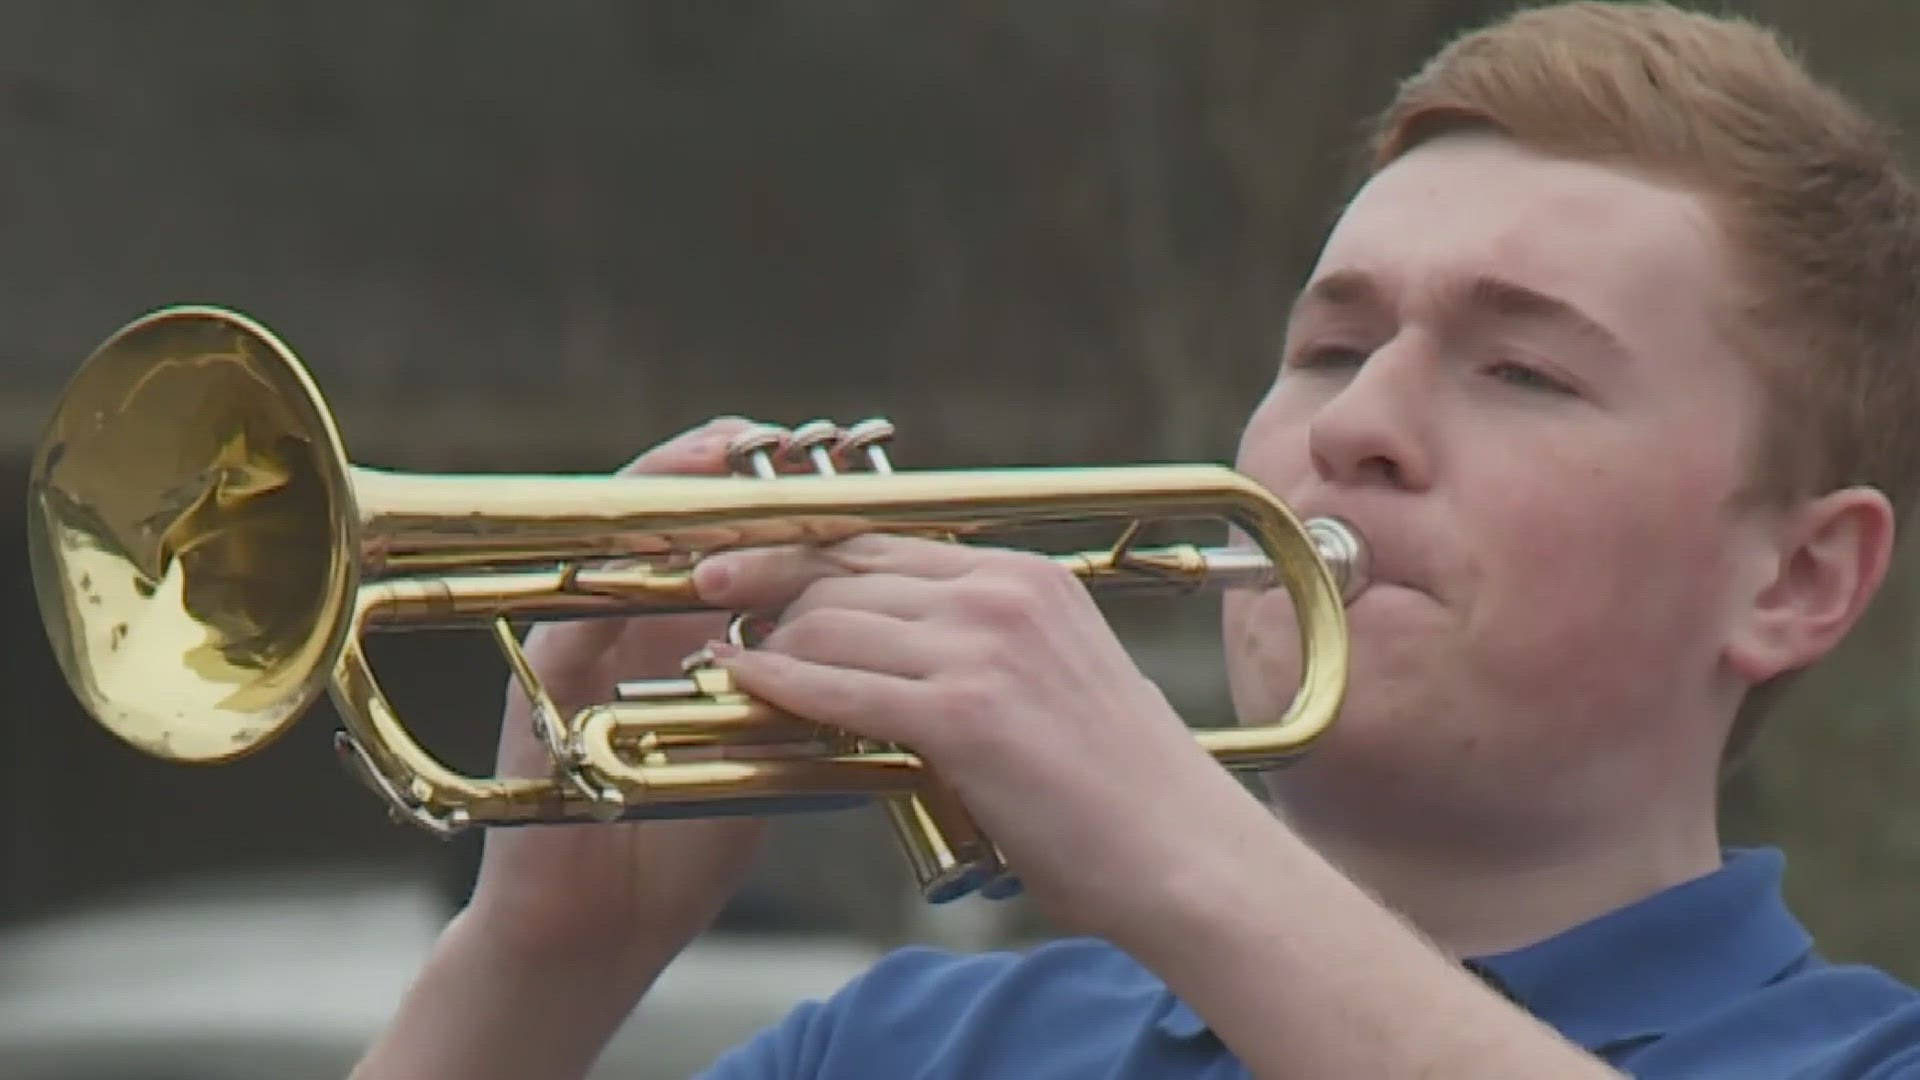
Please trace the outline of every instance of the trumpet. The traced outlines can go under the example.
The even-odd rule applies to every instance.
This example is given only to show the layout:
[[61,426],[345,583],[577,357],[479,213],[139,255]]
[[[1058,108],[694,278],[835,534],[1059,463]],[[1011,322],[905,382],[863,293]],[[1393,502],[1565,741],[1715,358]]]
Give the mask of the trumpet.
[[[1048,555],[1096,592],[1180,596],[1213,589],[1287,589],[1301,630],[1302,680],[1291,705],[1269,722],[1193,733],[1223,768],[1264,770],[1294,759],[1335,721],[1348,676],[1345,606],[1366,584],[1366,546],[1337,518],[1299,519],[1281,500],[1233,469],[1204,464],[895,472],[885,450],[894,430],[885,420],[751,430],[730,447],[734,476],[420,475],[351,464],[333,416],[302,360],[265,326],[231,309],[199,305],[159,308],[109,335],[71,377],[37,447],[29,477],[29,555],[43,627],[72,693],[96,723],[137,750],[174,763],[231,763],[271,743],[326,695],[339,718],[335,749],[398,820],[443,836],[470,828],[812,812],[880,802],[927,901],[1014,895],[1019,877],[960,801],[909,747],[878,744],[774,709],[740,691],[708,656],[689,656],[678,675],[623,681],[601,701],[563,713],[520,646],[519,628],[530,622],[704,611],[691,572],[702,556],[747,546],[830,543],[870,532],[925,536],[969,544],[1048,524],[1112,528],[1112,545]],[[487,629],[496,641],[549,759],[544,777],[460,774],[423,749],[384,694],[363,648],[369,633],[425,627]],[[1237,528],[1252,544],[1143,546],[1147,526],[1204,516]],[[729,634],[743,638],[743,615],[732,612]]]

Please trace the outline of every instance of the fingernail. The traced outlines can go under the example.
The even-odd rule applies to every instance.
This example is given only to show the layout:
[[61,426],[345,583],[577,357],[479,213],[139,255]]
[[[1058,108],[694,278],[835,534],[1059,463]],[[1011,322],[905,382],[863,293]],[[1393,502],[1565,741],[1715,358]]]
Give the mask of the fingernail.
[[709,655],[717,661],[731,660],[741,654],[742,650],[739,646],[727,641],[710,641],[706,647]]

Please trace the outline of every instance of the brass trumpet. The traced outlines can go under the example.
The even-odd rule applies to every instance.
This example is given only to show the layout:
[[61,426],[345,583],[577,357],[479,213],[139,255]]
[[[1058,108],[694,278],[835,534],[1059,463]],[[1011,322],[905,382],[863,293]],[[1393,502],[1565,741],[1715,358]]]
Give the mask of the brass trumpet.
[[[73,693],[97,722],[137,749],[177,763],[227,763],[268,744],[328,692],[343,723],[334,740],[345,762],[404,820],[442,835],[464,828],[839,809],[875,798],[886,808],[924,895],[931,901],[1014,892],[1018,880],[957,800],[907,747],[879,746],[771,709],[736,690],[723,670],[692,656],[681,676],[624,682],[608,699],[563,716],[519,647],[517,623],[702,610],[690,570],[702,555],[752,545],[830,542],[874,531],[989,542],[1000,532],[1045,524],[1113,524],[1120,536],[1109,548],[1051,555],[1092,589],[1175,594],[1210,588],[1287,588],[1302,628],[1303,682],[1288,710],[1269,724],[1194,733],[1226,768],[1270,768],[1298,754],[1334,721],[1347,680],[1345,605],[1366,583],[1360,538],[1337,519],[1302,522],[1271,493],[1225,466],[1178,465],[894,473],[885,455],[886,423],[759,432],[735,445],[735,477],[415,475],[351,465],[330,412],[304,365],[274,334],[244,315],[211,306],[177,306],[143,315],[104,340],[69,382],[36,452],[29,480],[29,545],[37,598],[50,643]],[[552,770],[543,778],[461,776],[424,750],[394,713],[362,650],[369,631],[487,624],[532,709]],[[1258,547],[1135,544],[1143,524],[1202,515],[1233,523]],[[778,452],[799,452],[818,466],[811,473],[780,473],[771,463]]]

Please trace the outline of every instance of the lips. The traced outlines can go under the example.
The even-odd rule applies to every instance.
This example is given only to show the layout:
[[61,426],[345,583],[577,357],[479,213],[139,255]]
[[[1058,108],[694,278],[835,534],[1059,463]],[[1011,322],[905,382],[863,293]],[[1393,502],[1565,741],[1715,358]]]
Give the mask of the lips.
[[1367,548],[1369,589],[1380,585],[1393,586],[1438,599],[1430,584],[1432,577],[1426,571],[1430,561],[1432,548],[1419,543],[1420,529],[1394,520],[1406,515],[1391,515],[1366,507],[1324,499],[1315,499],[1290,504],[1304,521],[1317,517],[1339,518],[1354,530]]

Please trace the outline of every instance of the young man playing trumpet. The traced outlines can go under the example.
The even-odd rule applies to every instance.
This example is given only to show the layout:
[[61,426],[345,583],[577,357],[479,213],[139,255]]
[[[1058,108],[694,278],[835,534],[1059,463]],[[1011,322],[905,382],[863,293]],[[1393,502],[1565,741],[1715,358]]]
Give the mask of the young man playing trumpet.
[[[867,1077],[1439,1077],[1920,1078],[1920,999],[1882,974],[1824,964],[1781,901],[1777,853],[1724,851],[1716,832],[1716,782],[1780,681],[1820,659],[1851,630],[1888,571],[1898,519],[1920,485],[1920,202],[1879,132],[1751,26],[1653,6],[1576,3],[1526,12],[1454,43],[1405,84],[1380,123],[1374,173],[1347,207],[1296,302],[1271,388],[1246,424],[1236,464],[1301,511],[1351,520],[1372,547],[1372,585],[1349,609],[1354,665],[1343,716],[1306,759],[1270,777],[1271,805],[1254,799],[1207,755],[1121,647],[1078,582],[1033,555],[872,536],[825,549],[740,552],[704,564],[698,584],[715,606],[778,617],[760,648],[719,650],[743,689],[795,713],[917,750],[960,795],[1055,923],[1078,935],[1018,956],[903,951],[714,1063],[716,1080]],[[715,916],[751,862],[762,823],[719,820],[493,833],[475,889],[360,1078],[579,1077],[664,968]],[[615,682],[670,666],[719,631],[711,618],[543,627],[528,646],[562,708],[604,699]],[[1224,622],[1236,708],[1251,721],[1274,716],[1297,684],[1295,619],[1283,591],[1230,596]],[[721,421],[647,452],[634,472],[716,472],[741,422]],[[523,701],[509,702],[501,771],[541,771]]]

